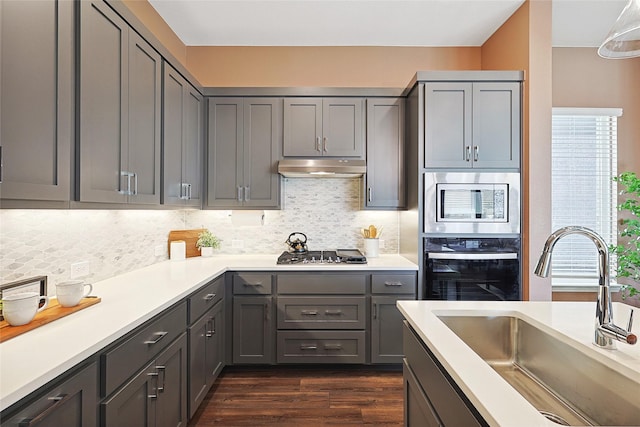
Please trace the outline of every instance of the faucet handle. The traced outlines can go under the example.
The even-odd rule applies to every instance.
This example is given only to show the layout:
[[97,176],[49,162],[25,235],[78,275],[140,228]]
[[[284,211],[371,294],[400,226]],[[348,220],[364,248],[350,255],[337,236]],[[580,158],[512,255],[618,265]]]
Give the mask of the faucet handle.
[[634,310],[630,308],[630,313],[628,322],[627,326],[627,330],[628,334],[626,339],[627,343],[632,345],[637,343],[637,339],[636,335],[631,333],[633,322]]

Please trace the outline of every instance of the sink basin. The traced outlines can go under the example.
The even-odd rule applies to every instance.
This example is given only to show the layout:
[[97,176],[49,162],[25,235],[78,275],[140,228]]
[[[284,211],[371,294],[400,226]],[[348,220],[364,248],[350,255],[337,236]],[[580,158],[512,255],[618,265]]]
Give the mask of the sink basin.
[[550,420],[562,425],[593,425],[640,426],[640,378],[632,379],[569,344],[564,340],[548,333],[520,318],[509,316],[438,316],[447,326],[531,404]]

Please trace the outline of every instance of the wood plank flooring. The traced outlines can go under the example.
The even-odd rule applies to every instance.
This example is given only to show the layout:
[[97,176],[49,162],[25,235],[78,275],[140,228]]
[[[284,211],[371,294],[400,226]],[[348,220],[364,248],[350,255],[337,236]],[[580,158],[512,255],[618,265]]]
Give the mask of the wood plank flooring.
[[378,426],[403,426],[403,387],[402,372],[400,368],[385,369],[366,367],[279,367],[228,367],[222,372],[188,426],[261,426],[265,425],[280,426],[351,426],[355,425]]

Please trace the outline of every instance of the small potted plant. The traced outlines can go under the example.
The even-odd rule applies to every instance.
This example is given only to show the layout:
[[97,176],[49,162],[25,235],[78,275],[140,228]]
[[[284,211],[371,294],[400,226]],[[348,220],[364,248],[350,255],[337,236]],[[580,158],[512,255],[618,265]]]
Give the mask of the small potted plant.
[[206,228],[204,231],[200,233],[197,240],[196,245],[201,251],[201,256],[206,257],[211,257],[213,254],[213,250],[220,247],[220,239],[214,235]]

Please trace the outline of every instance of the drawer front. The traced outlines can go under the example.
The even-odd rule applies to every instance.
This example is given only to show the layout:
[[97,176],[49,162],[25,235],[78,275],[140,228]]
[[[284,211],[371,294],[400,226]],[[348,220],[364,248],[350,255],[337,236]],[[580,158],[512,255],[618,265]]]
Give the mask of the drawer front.
[[415,295],[416,291],[416,275],[412,273],[413,274],[372,274],[372,293],[377,294],[411,294]]
[[182,302],[167,313],[163,314],[140,327],[133,335],[126,339],[116,347],[102,355],[102,387],[103,396],[110,394],[136,372],[176,339],[186,329],[187,313],[186,303]]
[[201,317],[204,313],[215,305],[219,301],[224,297],[224,275],[215,279],[194,294],[188,298],[189,312],[189,316],[188,323],[191,324]]
[[326,272],[311,272],[300,274],[277,274],[277,288],[279,294],[366,294],[366,274],[350,274]]
[[365,363],[365,331],[277,331],[277,363],[283,363]]
[[278,329],[365,329],[366,323],[366,297],[293,297],[279,296],[277,302],[277,323]]
[[264,273],[234,273],[232,277],[233,289],[233,294],[260,295],[267,295],[272,293],[272,275]]

